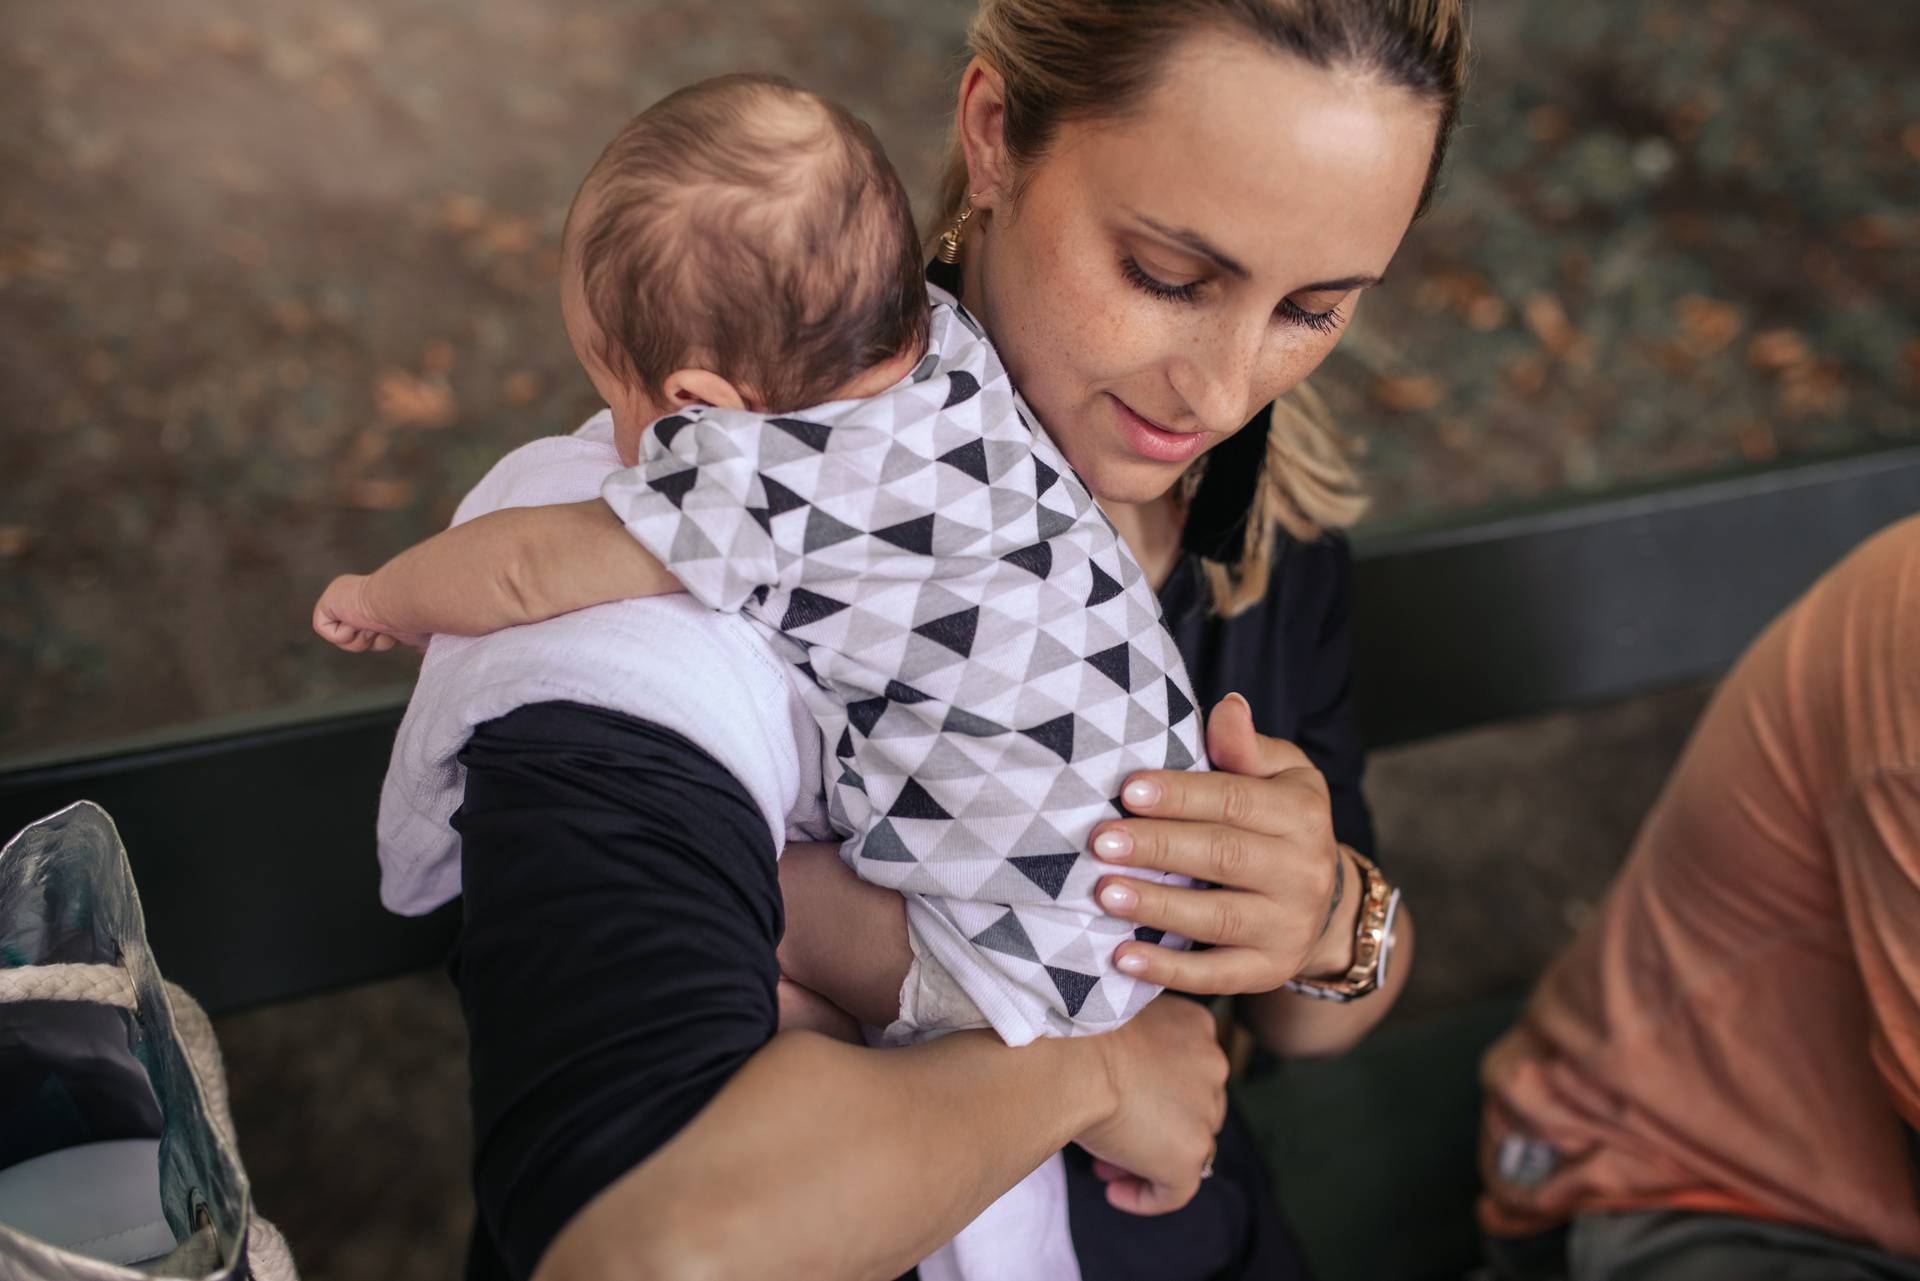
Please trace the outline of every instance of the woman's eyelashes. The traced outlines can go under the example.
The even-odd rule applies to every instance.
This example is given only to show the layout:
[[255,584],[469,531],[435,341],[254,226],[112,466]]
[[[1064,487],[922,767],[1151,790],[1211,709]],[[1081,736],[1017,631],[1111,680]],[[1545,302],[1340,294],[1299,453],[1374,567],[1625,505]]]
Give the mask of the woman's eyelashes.
[[1147,273],[1135,258],[1129,255],[1123,255],[1121,262],[1122,273],[1132,284],[1152,296],[1172,301],[1187,303],[1194,301],[1202,282],[1198,280],[1176,285],[1162,280]]
[[[1151,296],[1165,301],[1188,304],[1196,301],[1204,280],[1198,279],[1180,284],[1171,283],[1149,274],[1132,255],[1122,255],[1121,273],[1132,285]],[[1290,299],[1284,299],[1276,314],[1286,322],[1303,326],[1315,332],[1324,333],[1337,329],[1342,319],[1338,306],[1319,313],[1301,307]]]
[[1330,332],[1338,328],[1342,318],[1337,305],[1322,312],[1315,312],[1300,307],[1290,299],[1282,301],[1280,314],[1293,323],[1299,324],[1319,333]]

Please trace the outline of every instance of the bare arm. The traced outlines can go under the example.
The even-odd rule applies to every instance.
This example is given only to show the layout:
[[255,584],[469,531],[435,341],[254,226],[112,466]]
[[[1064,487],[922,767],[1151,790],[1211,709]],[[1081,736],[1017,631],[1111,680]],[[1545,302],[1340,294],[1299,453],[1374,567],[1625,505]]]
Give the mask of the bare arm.
[[1184,1205],[1198,1185],[1199,1165],[1224,1114],[1225,1060],[1213,1045],[1211,1019],[1197,1002],[1156,1000],[1124,1029],[1098,1037],[1042,1040],[1015,1050],[985,1032],[963,1032],[904,1050],[869,1050],[807,1032],[783,1032],[754,1057],[673,1141],[608,1188],[564,1228],[542,1260],[534,1281],[823,1276],[884,1280],[900,1274],[949,1238],[1053,1151],[1074,1140],[1123,1169],[1161,1171],[1166,1184],[1117,1181],[1109,1195],[1139,1212],[1160,1212]]
[[681,591],[680,582],[630,535],[601,500],[508,510],[489,513],[437,535],[405,551],[370,576],[344,576],[330,585],[315,612],[315,630],[343,648],[369,648],[349,643],[357,634],[388,635],[415,642],[431,634],[480,635],[615,600]]

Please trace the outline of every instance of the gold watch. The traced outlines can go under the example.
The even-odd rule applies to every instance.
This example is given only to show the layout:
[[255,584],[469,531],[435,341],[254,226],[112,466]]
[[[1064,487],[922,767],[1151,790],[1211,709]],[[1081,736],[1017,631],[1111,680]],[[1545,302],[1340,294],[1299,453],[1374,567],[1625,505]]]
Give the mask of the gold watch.
[[1353,859],[1362,879],[1360,914],[1357,921],[1352,965],[1341,977],[1329,980],[1295,978],[1282,985],[1285,990],[1336,1002],[1347,1002],[1370,994],[1385,982],[1393,941],[1393,929],[1401,894],[1372,861],[1343,844],[1342,854]]

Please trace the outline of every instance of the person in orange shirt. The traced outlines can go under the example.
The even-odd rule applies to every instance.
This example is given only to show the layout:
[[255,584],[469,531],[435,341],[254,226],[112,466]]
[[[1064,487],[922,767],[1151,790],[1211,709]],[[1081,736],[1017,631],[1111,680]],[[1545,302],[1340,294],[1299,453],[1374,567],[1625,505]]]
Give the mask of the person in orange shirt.
[[1907,518],[1864,543],[1762,633],[1716,693],[1602,908],[1547,973],[1518,1024],[1485,1057],[1481,1217],[1496,1275],[1511,1281],[1824,1281],[1828,1278],[1920,1278],[1920,517]]

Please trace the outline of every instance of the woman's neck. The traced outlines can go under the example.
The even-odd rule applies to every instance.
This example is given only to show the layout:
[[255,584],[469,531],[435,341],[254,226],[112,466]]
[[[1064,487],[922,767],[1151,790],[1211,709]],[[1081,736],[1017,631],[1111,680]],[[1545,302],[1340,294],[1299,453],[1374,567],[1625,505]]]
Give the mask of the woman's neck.
[[1181,553],[1185,512],[1177,497],[1179,486],[1175,485],[1158,498],[1142,503],[1101,503],[1125,545],[1145,572],[1149,584],[1156,592],[1162,588],[1178,563]]

